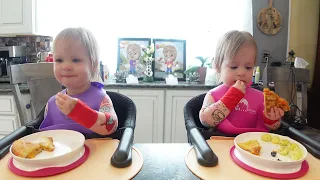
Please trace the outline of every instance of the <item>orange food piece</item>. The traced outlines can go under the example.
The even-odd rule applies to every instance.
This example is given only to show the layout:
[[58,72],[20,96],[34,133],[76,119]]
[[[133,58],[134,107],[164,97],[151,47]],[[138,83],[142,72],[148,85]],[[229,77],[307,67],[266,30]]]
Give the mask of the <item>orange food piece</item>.
[[255,155],[260,155],[261,146],[260,145],[258,141],[256,140],[250,140],[245,142],[239,143],[237,143],[239,147],[246,151],[247,151]]
[[271,108],[276,107],[280,108],[285,112],[289,111],[290,109],[290,108],[287,101],[284,99],[279,97],[276,93],[272,91],[267,88],[264,88],[263,92],[264,96],[264,100],[265,110],[268,112],[270,112]]

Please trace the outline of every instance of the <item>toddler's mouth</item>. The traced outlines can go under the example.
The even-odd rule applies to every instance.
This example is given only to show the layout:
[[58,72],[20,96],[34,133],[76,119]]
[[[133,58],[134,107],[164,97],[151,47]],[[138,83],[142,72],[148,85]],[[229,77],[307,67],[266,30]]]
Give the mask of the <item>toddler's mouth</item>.
[[[239,80],[245,83],[246,84],[247,84],[246,81]],[[234,83],[238,82],[236,81],[238,80],[234,81]]]

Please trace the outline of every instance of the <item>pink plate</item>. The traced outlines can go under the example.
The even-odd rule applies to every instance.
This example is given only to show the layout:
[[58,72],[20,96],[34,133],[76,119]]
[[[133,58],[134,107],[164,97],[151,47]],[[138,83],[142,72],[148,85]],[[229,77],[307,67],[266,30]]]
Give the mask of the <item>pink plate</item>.
[[246,170],[262,176],[278,179],[293,179],[298,178],[303,176],[308,172],[309,166],[307,161],[306,160],[302,162],[301,169],[298,171],[293,173],[283,174],[273,173],[260,170],[248,165],[243,162],[238,158],[236,156],[234,152],[235,150],[235,146],[233,146],[230,150],[230,154],[232,159],[235,163],[241,167]]
[[58,167],[52,167],[44,168],[39,170],[33,171],[25,171],[20,169],[15,166],[13,162],[13,158],[11,157],[8,162],[8,168],[14,173],[21,176],[32,177],[42,177],[54,175],[62,173],[73,169],[77,167],[87,160],[88,157],[90,153],[90,149],[85,145],[85,151],[83,155],[77,160],[73,163],[70,164],[66,166]]

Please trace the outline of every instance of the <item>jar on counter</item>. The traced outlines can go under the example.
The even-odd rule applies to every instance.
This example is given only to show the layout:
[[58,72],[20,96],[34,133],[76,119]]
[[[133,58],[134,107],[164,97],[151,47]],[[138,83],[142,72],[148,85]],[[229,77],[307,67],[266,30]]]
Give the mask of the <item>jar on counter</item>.
[[53,54],[51,53],[49,53],[48,56],[47,56],[45,61],[48,62],[53,62]]

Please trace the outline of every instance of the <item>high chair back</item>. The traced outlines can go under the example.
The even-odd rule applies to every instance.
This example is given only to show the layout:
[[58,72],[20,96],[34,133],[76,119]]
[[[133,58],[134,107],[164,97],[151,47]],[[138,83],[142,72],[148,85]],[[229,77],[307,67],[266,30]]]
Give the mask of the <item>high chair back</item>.
[[8,67],[8,72],[10,79],[10,84],[12,85],[12,89],[20,120],[20,124],[23,125],[35,118],[28,119],[26,111],[26,105],[23,101],[21,93],[19,88],[19,84],[27,84],[30,92],[31,98],[31,107],[36,117],[38,115],[46,104],[50,97],[62,90],[62,85],[55,79],[53,71],[53,63],[27,63],[25,64],[20,64],[12,65]]

